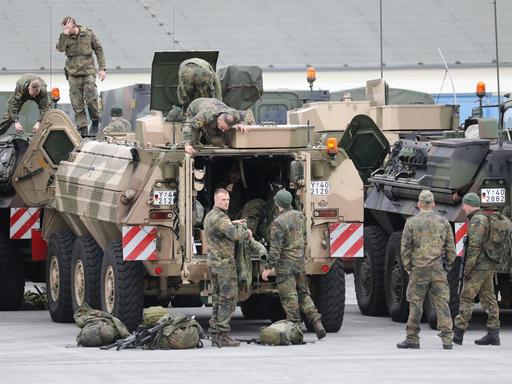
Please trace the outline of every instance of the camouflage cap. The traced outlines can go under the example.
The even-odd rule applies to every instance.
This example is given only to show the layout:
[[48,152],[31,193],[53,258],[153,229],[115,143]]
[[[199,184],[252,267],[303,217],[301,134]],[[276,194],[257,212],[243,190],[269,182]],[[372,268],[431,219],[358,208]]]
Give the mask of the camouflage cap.
[[475,193],[474,192],[470,192],[463,196],[462,203],[468,205],[472,207],[480,207],[480,203],[481,204],[479,196]]
[[111,117],[122,117],[123,115],[123,108],[117,105],[115,105],[111,107],[110,113]]
[[283,189],[284,190],[279,190],[274,197],[275,203],[280,207],[285,208],[289,208],[292,202],[292,195],[287,191]]
[[431,191],[429,190],[422,190],[419,195],[418,200],[425,203],[430,204],[434,202],[434,197]]

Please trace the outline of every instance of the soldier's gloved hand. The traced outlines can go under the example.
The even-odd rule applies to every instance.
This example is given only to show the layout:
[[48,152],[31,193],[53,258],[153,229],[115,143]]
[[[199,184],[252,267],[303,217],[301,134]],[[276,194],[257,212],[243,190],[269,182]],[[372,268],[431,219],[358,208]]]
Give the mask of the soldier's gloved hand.
[[100,69],[102,70],[99,70],[99,77],[100,81],[103,81],[106,77],[106,71],[104,69]]
[[40,122],[36,122],[33,127],[32,131],[33,133],[37,132],[40,127]]
[[18,121],[16,121],[15,124],[15,128],[18,134],[24,133],[23,132],[23,128],[20,122]]

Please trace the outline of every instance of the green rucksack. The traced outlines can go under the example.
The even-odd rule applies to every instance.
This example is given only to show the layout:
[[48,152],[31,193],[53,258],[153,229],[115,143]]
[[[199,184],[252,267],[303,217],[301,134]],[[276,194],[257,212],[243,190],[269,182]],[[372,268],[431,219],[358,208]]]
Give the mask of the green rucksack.
[[76,339],[79,346],[88,347],[95,347],[108,345],[119,339],[126,338],[129,334],[129,332],[123,323],[115,317],[103,311],[92,309],[86,302],[74,313],[74,319],[77,325],[81,330]]
[[167,315],[170,311],[168,309],[161,306],[150,306],[152,307],[145,308],[143,312],[143,319],[141,324],[145,327],[152,327],[156,325],[162,317]]
[[484,242],[483,248],[488,258],[498,263],[500,263],[506,259],[509,258],[512,246],[512,223],[507,217],[498,212],[494,212],[490,214],[486,214],[489,220],[489,235],[488,240]]
[[302,334],[300,323],[296,323],[286,320],[281,320],[274,323],[267,327],[262,328],[260,332],[259,338],[260,344],[273,345],[280,345],[303,344],[303,332]]
[[192,317],[179,314],[167,314],[158,321],[159,324],[165,323],[165,326],[160,330],[147,349],[187,349],[199,347],[202,347],[201,339],[203,336],[203,330],[199,323]]

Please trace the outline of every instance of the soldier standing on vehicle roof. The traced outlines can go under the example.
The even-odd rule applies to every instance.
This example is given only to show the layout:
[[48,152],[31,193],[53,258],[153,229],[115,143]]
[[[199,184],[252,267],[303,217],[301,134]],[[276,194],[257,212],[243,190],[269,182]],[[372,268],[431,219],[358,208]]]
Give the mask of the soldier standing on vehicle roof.
[[41,120],[49,109],[49,100],[47,92],[47,86],[43,79],[37,75],[29,73],[21,76],[19,80],[17,81],[14,93],[11,94],[7,102],[6,111],[3,117],[0,121],[0,135],[3,135],[10,127],[14,122],[17,133],[23,133],[23,128],[19,120],[18,115],[23,105],[27,101],[32,100],[38,105],[40,114],[38,120],[33,127],[33,132],[35,132],[39,129]]
[[240,123],[251,124],[255,123],[246,120],[247,112],[234,109],[228,106],[218,99],[212,98],[198,98],[191,103],[187,110],[187,121],[183,126],[183,138],[186,152],[192,156],[196,151],[193,146],[200,143],[218,146],[225,145],[227,138],[227,134],[231,128],[239,130],[246,133],[249,129]]
[[177,93],[178,99],[182,106],[184,111],[186,111],[190,103],[197,98],[215,98],[222,101],[222,90],[219,78],[209,63],[203,59],[197,58],[192,58],[181,62],[179,69],[179,83]]
[[468,237],[464,273],[463,286],[460,298],[459,312],[454,321],[454,342],[462,346],[464,333],[468,326],[471,319],[475,298],[478,294],[482,306],[488,314],[487,327],[487,334],[474,342],[479,345],[500,345],[499,329],[500,327],[499,310],[494,290],[494,284],[493,279],[498,263],[492,260],[487,256],[483,247],[485,241],[489,238],[490,228],[489,219],[480,208],[480,199],[477,194],[470,192],[463,197],[462,206],[469,219]]
[[407,337],[404,341],[397,344],[397,348],[405,348],[416,349],[420,348],[419,335],[424,302],[428,290],[437,315],[437,326],[444,349],[452,349],[453,343],[452,320],[449,305],[450,292],[447,277],[447,272],[452,266],[456,257],[454,239],[449,222],[433,210],[435,205],[433,193],[428,190],[422,190],[419,196],[417,205],[421,213],[407,219],[402,235],[401,244],[401,255],[405,271],[409,274],[409,282],[407,288],[406,296],[409,303],[409,315],[406,328]]
[[230,330],[230,322],[232,315],[236,308],[237,301],[238,283],[235,260],[235,242],[241,240],[249,240],[252,236],[251,231],[238,224],[244,224],[244,220],[231,221],[227,214],[230,199],[229,194],[225,189],[219,188],[214,192],[214,207],[206,216],[204,220],[204,227],[208,248],[208,265],[212,286],[212,316],[209,322],[212,346],[220,347],[239,347],[240,342],[232,339],[228,334]]
[[318,312],[311,298],[306,277],[304,256],[305,250],[306,224],[304,215],[300,212],[291,208],[292,196],[287,190],[279,190],[274,197],[275,204],[280,212],[271,225],[270,236],[270,248],[268,265],[262,273],[262,279],[267,282],[269,273],[274,269],[276,274],[276,281],[282,306],[286,313],[287,321],[301,323],[301,310],[313,327],[319,340],[326,336],[326,332],[321,321],[321,316]]
[[95,136],[98,130],[100,115],[98,101],[98,93],[96,83],[96,71],[93,54],[95,54],[98,62],[99,70],[98,76],[102,82],[106,77],[106,65],[102,45],[92,30],[82,25],[77,25],[73,17],[67,16],[62,21],[63,32],[61,33],[56,47],[58,51],[65,53],[66,57],[65,71],[66,77],[69,83],[70,95],[70,100],[74,111],[77,128],[82,136],[87,135],[87,119],[85,109],[86,103],[91,121],[91,134]]

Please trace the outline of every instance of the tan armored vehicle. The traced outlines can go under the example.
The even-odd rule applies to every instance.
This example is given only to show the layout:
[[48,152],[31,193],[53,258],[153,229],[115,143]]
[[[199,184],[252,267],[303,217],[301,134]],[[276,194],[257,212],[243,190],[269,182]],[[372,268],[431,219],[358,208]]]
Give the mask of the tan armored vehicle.
[[[151,114],[137,120],[134,140],[112,137],[105,141],[82,140],[65,114],[55,109],[48,113],[14,176],[14,186],[28,205],[44,207],[42,231],[49,247],[46,272],[50,314],[53,320],[59,322],[70,321],[74,310],[84,302],[118,316],[131,330],[141,321],[143,306],[157,302],[191,305],[207,303],[210,288],[206,265],[208,246],[205,242],[199,206],[210,209],[215,187],[225,173],[227,164],[237,161],[249,197],[268,201],[267,210],[272,211],[272,187],[279,185],[292,191],[295,207],[303,211],[307,219],[306,267],[314,300],[323,316],[323,323],[328,331],[338,331],[342,324],[345,298],[344,273],[339,258],[362,256],[363,184],[353,163],[347,154],[358,136],[352,132],[339,148],[336,139],[324,138],[317,144],[312,126],[306,124],[253,126],[248,133],[231,132],[229,148],[202,146],[194,157],[187,155],[179,144],[182,123],[164,121],[164,117],[176,101],[177,71],[180,62],[190,57],[202,57],[215,64],[216,54],[197,52],[157,52],[153,60]],[[278,318],[280,308],[276,295],[275,281],[263,282],[258,279],[262,265],[256,256],[253,261],[252,296],[241,303],[244,316]],[[366,138],[375,133],[365,130],[364,115],[362,120],[355,119],[352,126],[362,128]],[[263,233],[259,238],[263,243],[267,240]]]

